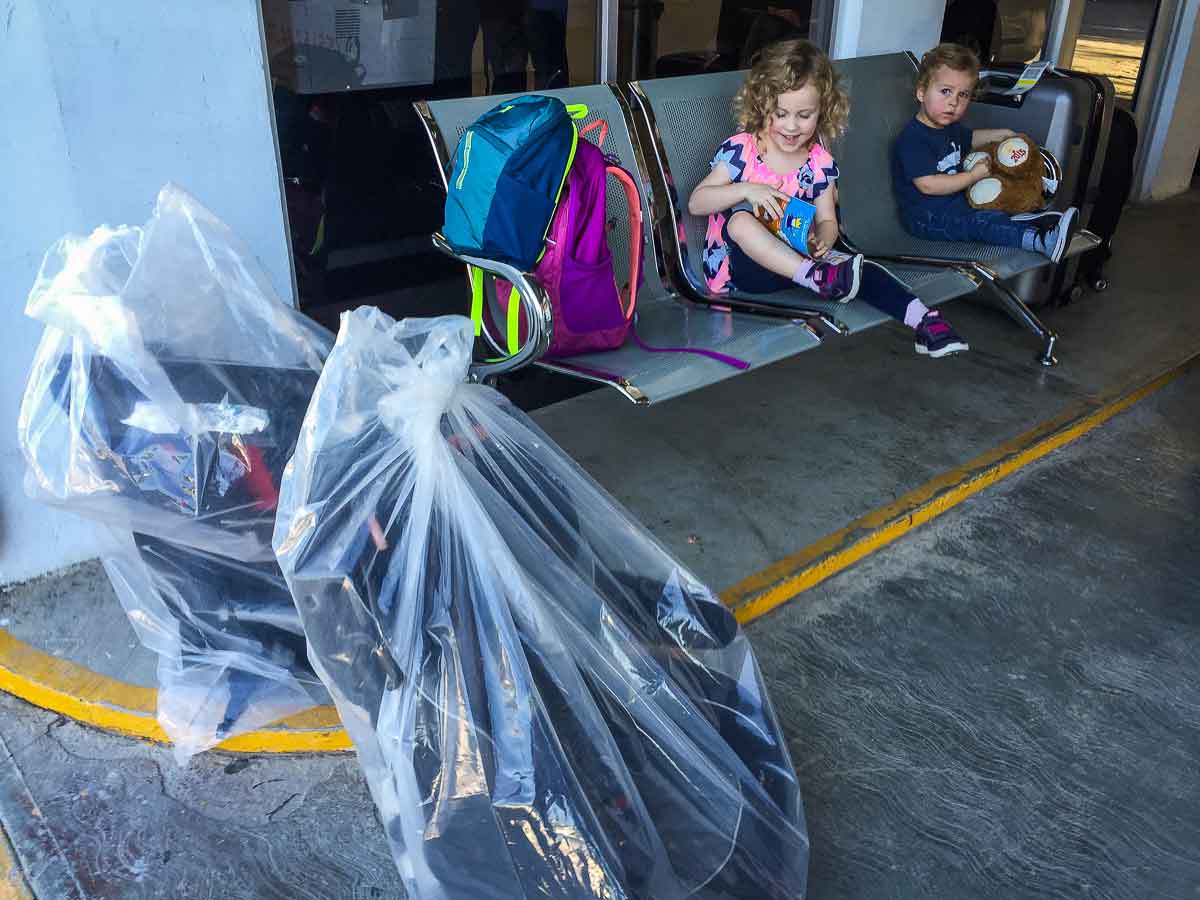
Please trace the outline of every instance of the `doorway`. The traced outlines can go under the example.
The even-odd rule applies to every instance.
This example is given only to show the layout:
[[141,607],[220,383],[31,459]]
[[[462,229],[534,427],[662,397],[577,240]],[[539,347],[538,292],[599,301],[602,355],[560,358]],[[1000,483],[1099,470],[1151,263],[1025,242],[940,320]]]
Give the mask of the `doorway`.
[[1135,106],[1142,73],[1142,63],[1159,14],[1160,0],[1087,0],[1071,66],[1076,70],[1108,76],[1113,82],[1118,102],[1130,109]]

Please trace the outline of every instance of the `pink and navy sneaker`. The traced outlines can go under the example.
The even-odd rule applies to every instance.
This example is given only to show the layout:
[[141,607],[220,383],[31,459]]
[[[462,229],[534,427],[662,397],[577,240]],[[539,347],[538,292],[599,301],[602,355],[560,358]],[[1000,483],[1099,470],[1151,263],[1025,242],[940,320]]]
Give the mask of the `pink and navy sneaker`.
[[924,316],[915,331],[915,350],[919,354],[937,358],[969,350],[969,346],[940,315],[936,310],[930,310]]
[[862,254],[856,254],[839,262],[815,261],[808,276],[813,290],[823,299],[845,304],[856,296],[860,286],[863,260]]

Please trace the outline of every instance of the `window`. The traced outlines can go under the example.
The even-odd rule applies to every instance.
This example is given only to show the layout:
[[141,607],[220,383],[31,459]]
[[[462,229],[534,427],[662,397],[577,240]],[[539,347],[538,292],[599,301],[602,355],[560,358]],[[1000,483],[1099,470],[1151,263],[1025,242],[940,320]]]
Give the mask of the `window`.
[[315,319],[336,329],[339,312],[367,302],[395,316],[463,312],[461,266],[433,250],[428,236],[442,225],[444,198],[443,185],[421,124],[410,106],[414,100],[555,88],[595,82],[597,0],[261,0],[274,94],[278,140],[301,306]]
[[774,41],[796,37],[805,37],[824,47],[828,46],[833,0],[800,0],[796,2],[765,2],[761,0],[668,0],[657,2],[638,1],[630,4],[623,3],[620,22],[622,54],[620,73],[622,78],[647,78],[746,68],[757,50]]
[[1108,76],[1113,82],[1118,99],[1132,105],[1135,98],[1143,57],[1156,22],[1159,0],[1087,0],[1079,36],[1076,42],[1071,67],[1079,70]]
[[963,44],[975,50],[984,65],[992,62],[1019,63],[1032,61],[1041,58],[1045,47],[1053,5],[1052,0],[948,0],[940,40]]

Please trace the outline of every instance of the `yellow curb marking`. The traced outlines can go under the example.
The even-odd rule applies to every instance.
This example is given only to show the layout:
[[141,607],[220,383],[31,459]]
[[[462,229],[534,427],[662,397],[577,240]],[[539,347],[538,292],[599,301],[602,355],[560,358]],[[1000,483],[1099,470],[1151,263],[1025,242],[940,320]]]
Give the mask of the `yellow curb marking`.
[[1051,452],[1074,441],[1180,376],[1200,360],[1198,354],[1132,392],[1098,403],[1098,407],[1086,415],[1083,411],[1097,402],[1075,408],[1040,425],[965,464],[921,486],[888,505],[866,515],[727,589],[721,596],[741,624],[753,621],[949,509]]
[[[1071,410],[976,458],[747,578],[722,593],[722,599],[742,624],[753,621],[1021,468],[1070,443],[1180,376],[1200,360],[1200,353],[1132,392]],[[115,680],[34,648],[0,629],[0,689],[33,704],[103,730],[164,743],[170,743],[155,718],[156,690]],[[218,745],[221,750],[254,753],[330,752],[353,749],[333,706],[320,706],[283,720],[274,726],[233,737]],[[4,849],[0,845],[0,878],[6,872]],[[0,880],[0,900],[8,900],[5,882]]]
[[[52,656],[21,641],[0,629],[0,689],[38,706],[107,731],[164,743],[170,742],[155,718],[156,689],[128,684],[96,673],[75,663]],[[319,752],[352,749],[333,706],[322,706],[291,716],[272,727],[235,736],[218,745],[220,749],[243,752]]]

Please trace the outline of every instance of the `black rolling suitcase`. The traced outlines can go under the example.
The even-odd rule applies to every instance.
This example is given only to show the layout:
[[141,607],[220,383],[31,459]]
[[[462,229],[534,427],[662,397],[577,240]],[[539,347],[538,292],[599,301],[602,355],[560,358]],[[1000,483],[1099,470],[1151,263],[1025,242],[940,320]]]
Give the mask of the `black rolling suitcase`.
[[[1010,96],[1003,92],[1014,83],[1024,67],[1020,65],[994,65],[986,74],[982,95],[972,104],[964,120],[970,128],[1009,128],[1027,133],[1059,161],[1063,174],[1052,209],[1076,206],[1080,212],[1079,225],[1091,230],[1104,164],[1114,100],[1114,87],[1106,77],[1068,70],[1049,70],[1035,87],[1022,96]],[[1009,286],[1032,307],[1068,301],[1080,294],[1079,279],[1080,266],[1078,257],[1056,267],[1043,267],[1023,273],[1010,281]]]
[[1103,267],[1112,256],[1112,242],[1124,208],[1130,196],[1134,174],[1134,158],[1137,150],[1139,137],[1136,122],[1131,112],[1123,108],[1116,108],[1113,113],[1108,142],[1094,205],[1088,228],[1103,240],[1101,245],[1080,257],[1079,280],[1096,291],[1103,291],[1108,287]]

